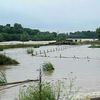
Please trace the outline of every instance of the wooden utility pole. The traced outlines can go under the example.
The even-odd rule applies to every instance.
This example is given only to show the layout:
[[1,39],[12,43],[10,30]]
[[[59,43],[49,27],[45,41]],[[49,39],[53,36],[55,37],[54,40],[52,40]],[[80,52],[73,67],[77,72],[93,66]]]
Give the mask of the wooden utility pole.
[[42,74],[41,69],[40,67],[39,76],[39,100],[42,100],[42,94],[41,96],[42,88]]

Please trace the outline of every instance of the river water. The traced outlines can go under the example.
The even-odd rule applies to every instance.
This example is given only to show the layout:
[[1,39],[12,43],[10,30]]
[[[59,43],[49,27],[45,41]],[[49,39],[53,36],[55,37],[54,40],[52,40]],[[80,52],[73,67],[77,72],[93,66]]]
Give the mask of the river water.
[[[50,62],[54,65],[55,69],[55,70],[51,76],[46,76],[45,79],[56,80],[62,79],[63,78],[67,78],[68,73],[73,72],[74,76],[78,77],[77,78],[77,86],[81,87],[84,93],[85,92],[100,92],[100,49],[98,48],[88,48],[88,45],[85,45],[81,46],[43,46],[39,48],[35,48],[33,52],[37,51],[37,54],[40,50],[44,52],[44,50],[47,51],[47,49],[49,50],[57,48],[59,49],[59,51],[51,52],[50,52],[45,55],[50,57],[48,57],[32,56],[28,54],[27,54],[26,50],[27,50],[26,48],[10,49],[8,49],[3,52],[7,53],[5,54],[17,60],[20,64],[16,66],[15,65],[9,66],[0,66],[0,70],[5,72],[5,73],[7,77],[7,81],[10,82],[25,80],[30,79],[37,79],[38,77],[39,72],[36,70],[39,69],[42,65],[42,64],[46,62]],[[0,91],[0,100],[15,100],[18,96],[20,86],[10,88],[6,89]],[[61,55],[61,59],[60,57]],[[65,48],[67,49],[64,49]],[[66,58],[63,58],[64,57]]]

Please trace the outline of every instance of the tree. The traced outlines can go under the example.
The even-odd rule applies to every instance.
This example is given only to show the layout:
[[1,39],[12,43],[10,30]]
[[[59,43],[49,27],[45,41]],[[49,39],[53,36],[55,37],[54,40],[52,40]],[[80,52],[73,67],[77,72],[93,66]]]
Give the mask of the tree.
[[4,41],[3,40],[3,36],[4,35],[0,34],[0,42]]
[[4,26],[2,25],[0,25],[0,33],[4,32],[3,31]]
[[27,32],[23,32],[23,34],[21,34],[20,39],[22,41],[29,41],[30,37],[29,39],[29,36]]
[[6,33],[10,33],[10,27],[8,23],[5,27],[4,25],[3,32]]
[[20,33],[23,33],[23,28],[21,24],[15,23],[14,26],[14,33],[18,33],[16,34]]
[[58,34],[56,41],[61,42],[62,42],[66,41],[67,37],[67,34],[61,33],[62,34]]
[[98,34],[98,38],[100,41],[100,27],[96,29],[96,33]]

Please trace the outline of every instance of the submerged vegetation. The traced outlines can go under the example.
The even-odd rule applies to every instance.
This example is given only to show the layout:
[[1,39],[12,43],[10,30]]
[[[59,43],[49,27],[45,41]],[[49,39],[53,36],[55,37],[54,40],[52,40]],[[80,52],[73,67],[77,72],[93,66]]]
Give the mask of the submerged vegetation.
[[0,48],[0,51],[3,51],[3,48]]
[[15,64],[19,64],[17,61],[3,54],[0,54],[0,65],[8,65]]
[[54,67],[52,63],[48,62],[46,64],[45,62],[42,66],[43,71],[53,71],[54,69]]
[[7,83],[7,81],[5,73],[0,71],[0,85],[5,84],[3,83]]
[[27,54],[33,54],[34,50],[32,48],[28,48],[27,50]]

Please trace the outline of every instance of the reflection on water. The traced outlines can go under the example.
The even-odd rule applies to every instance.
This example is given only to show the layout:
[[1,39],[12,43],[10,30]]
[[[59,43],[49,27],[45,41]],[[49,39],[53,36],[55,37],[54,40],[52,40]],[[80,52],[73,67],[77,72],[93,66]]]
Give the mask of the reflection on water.
[[[17,66],[0,66],[0,70],[4,71],[6,74],[8,82],[24,80],[30,79],[34,79],[38,78],[39,71],[38,73],[37,69],[39,69],[42,65],[42,64],[46,62],[50,62],[54,64],[55,70],[51,75],[47,76],[43,75],[44,79],[56,80],[64,78],[66,78],[68,73],[71,72],[73,72],[76,77],[77,75],[77,85],[82,87],[84,91],[88,91],[89,89],[89,92],[100,91],[100,53],[100,49],[87,48],[89,47],[87,46],[67,46],[67,48],[66,49],[53,52],[48,52],[46,55],[50,57],[37,57],[29,55],[27,53],[25,48],[21,49],[11,49],[5,50],[6,54],[15,59],[19,61],[21,63]],[[19,86],[11,88],[7,89],[6,89],[0,92],[0,100],[14,100],[15,97],[17,97],[20,86]],[[35,48],[35,51],[39,52],[40,50],[42,51],[46,50],[47,52],[47,49],[50,50],[54,48],[59,48],[62,46],[43,46],[39,48]],[[60,54],[67,58],[60,58]],[[86,59],[79,59],[77,58],[82,58],[84,57]],[[59,57],[59,58],[54,58],[56,57],[55,56]],[[89,59],[90,58],[92,59]]]

